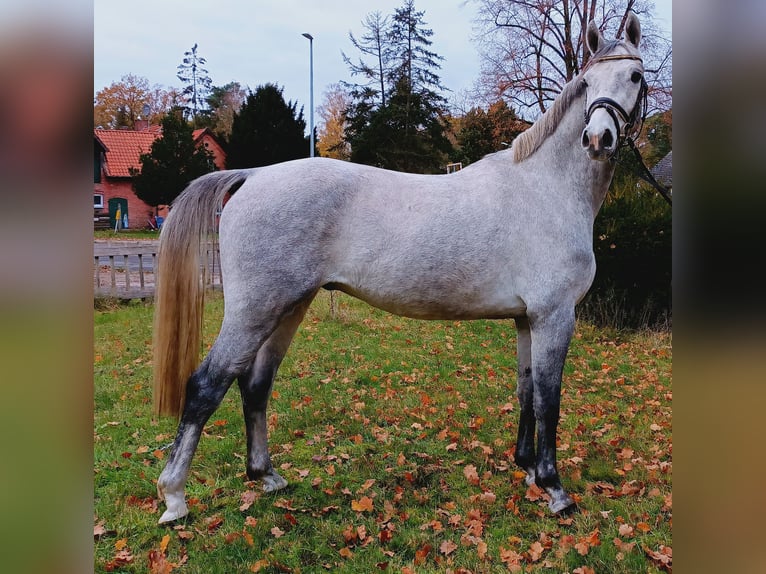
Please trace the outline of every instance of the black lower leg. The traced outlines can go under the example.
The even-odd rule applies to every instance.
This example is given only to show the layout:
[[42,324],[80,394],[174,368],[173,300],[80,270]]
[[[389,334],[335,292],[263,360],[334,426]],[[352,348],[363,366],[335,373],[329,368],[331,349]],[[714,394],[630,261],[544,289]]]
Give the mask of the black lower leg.
[[533,404],[533,392],[531,376],[531,370],[527,367],[522,377],[522,373],[519,374],[519,389],[518,393],[520,408],[519,423],[515,456],[515,461],[518,466],[527,471],[534,469],[536,459],[534,446],[535,424],[535,418]]
[[256,480],[273,471],[268,451],[267,434],[266,411],[275,373],[275,368],[260,368],[256,365],[247,375],[240,378],[238,382],[242,399],[246,431],[248,454],[246,472],[250,480]]

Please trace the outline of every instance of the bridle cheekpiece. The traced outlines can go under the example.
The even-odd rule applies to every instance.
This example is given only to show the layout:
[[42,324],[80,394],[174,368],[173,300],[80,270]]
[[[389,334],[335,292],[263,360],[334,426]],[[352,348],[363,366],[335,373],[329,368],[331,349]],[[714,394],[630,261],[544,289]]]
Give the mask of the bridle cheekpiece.
[[[618,142],[610,158],[614,157],[619,148],[633,142],[640,132],[646,117],[647,109],[647,97],[648,87],[645,79],[642,74],[641,84],[634,107],[629,114],[617,101],[607,97],[601,97],[594,100],[587,108],[585,112],[585,123],[588,124],[593,112],[597,109],[603,109],[608,113],[615,125],[615,131],[618,137]],[[602,56],[589,62],[588,67],[601,62],[617,60],[636,60],[643,63],[642,57],[626,54]],[[624,123],[623,129],[620,129],[618,114]]]

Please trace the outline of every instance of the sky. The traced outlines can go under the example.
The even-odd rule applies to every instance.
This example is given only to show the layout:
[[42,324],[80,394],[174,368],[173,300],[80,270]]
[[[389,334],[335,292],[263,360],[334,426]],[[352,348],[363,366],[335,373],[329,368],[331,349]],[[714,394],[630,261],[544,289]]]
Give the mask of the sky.
[[[304,33],[313,35],[314,107],[320,105],[328,86],[339,81],[354,81],[342,57],[341,51],[352,57],[359,56],[347,37],[351,30],[357,37],[365,33],[361,21],[375,10],[386,16],[402,5],[402,0],[218,0],[211,2],[176,0],[133,0],[127,3],[110,0],[94,0],[94,93],[130,74],[146,78],[152,86],[182,87],[175,75],[184,53],[197,43],[199,55],[207,60],[206,66],[213,84],[219,86],[234,80],[253,90],[266,83],[274,83],[283,89],[284,98],[304,107],[307,121],[310,98],[310,44]],[[444,58],[439,73],[443,85],[456,93],[470,89],[478,77],[479,59],[473,40],[474,3],[463,0],[415,0],[416,9],[424,12],[425,25],[434,31],[431,49]],[[655,0],[655,15],[659,25],[670,32],[672,24],[671,0]]]

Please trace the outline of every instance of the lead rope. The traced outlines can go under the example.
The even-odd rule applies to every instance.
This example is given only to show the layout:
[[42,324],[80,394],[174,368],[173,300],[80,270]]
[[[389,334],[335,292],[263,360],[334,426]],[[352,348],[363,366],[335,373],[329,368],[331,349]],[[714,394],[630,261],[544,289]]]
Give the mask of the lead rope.
[[656,190],[672,208],[672,201],[669,190],[664,186],[658,182],[646,165],[633,139],[631,138],[626,138],[627,143],[634,153],[643,173],[638,175],[653,186]]

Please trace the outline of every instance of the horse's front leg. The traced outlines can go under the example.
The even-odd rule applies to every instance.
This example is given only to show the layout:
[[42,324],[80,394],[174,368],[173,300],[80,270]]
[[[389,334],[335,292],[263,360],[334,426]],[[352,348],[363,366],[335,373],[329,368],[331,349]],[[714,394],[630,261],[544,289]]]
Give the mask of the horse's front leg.
[[515,461],[518,466],[527,472],[526,483],[531,486],[535,481],[535,469],[536,463],[534,439],[535,431],[535,416],[533,399],[534,391],[531,364],[531,342],[529,324],[527,318],[517,318],[515,322],[517,327],[517,395],[520,406],[519,424],[515,455]]
[[535,472],[535,482],[550,495],[549,507],[553,513],[566,513],[576,509],[575,503],[563,488],[557,471],[556,450],[556,439],[560,410],[560,396],[563,368],[574,327],[575,319],[574,308],[540,316],[530,320],[531,331],[532,373],[534,389],[534,410],[537,427],[537,458]]
[[167,509],[159,519],[159,523],[169,522],[187,515],[188,509],[185,500],[184,490],[192,459],[198,445],[203,427],[222,400],[234,377],[219,378],[210,374],[210,360],[209,356],[192,375],[187,384],[185,406],[168,461],[158,480],[157,487],[159,498],[165,501]]

